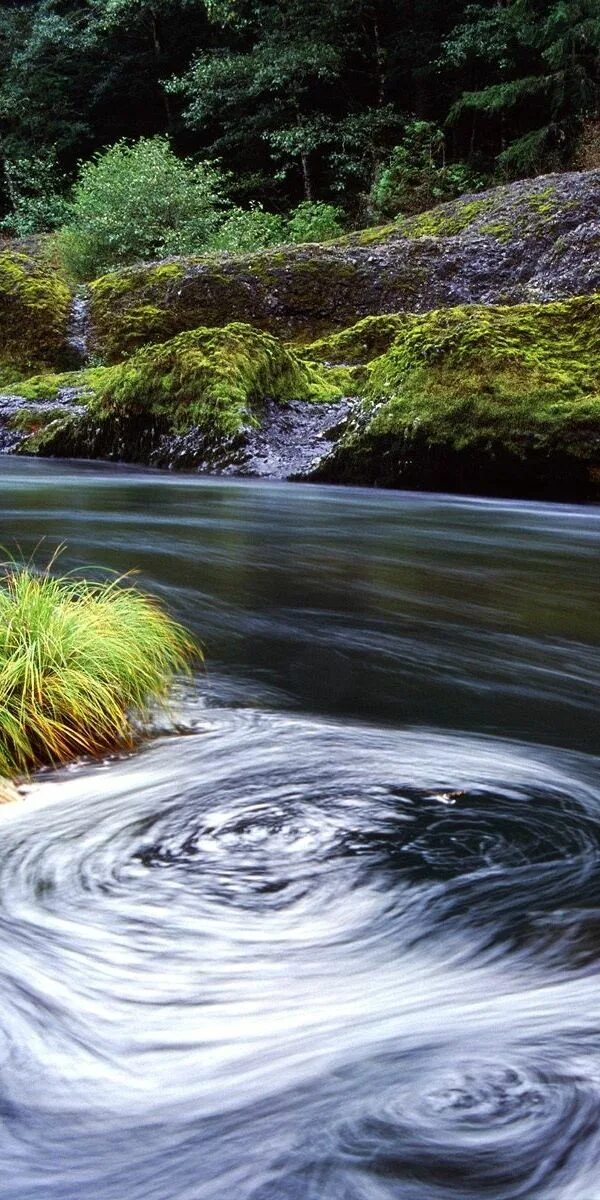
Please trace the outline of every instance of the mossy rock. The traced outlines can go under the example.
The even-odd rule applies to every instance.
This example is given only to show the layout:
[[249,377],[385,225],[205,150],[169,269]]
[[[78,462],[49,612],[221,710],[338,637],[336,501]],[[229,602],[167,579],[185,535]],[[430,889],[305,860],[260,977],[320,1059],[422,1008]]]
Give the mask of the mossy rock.
[[[88,391],[87,414],[70,421],[68,413],[20,446],[20,452],[71,455],[119,457],[131,461],[146,460],[157,438],[198,427],[209,438],[231,437],[258,420],[255,404],[267,398],[283,404],[291,400],[308,400],[316,403],[336,400],[349,391],[352,372],[306,361],[272,335],[242,323],[232,323],[223,328],[201,328],[181,334],[161,344],[144,347],[123,363],[60,377],[63,387],[65,381]],[[31,381],[24,388],[32,399],[55,394],[60,382],[55,376]]]
[[113,272],[90,285],[90,309],[93,349],[107,363],[118,363],[144,345],[164,341],[183,331],[241,321],[301,345],[334,335],[366,317],[425,311],[468,303],[505,304],[600,291],[600,258],[596,249],[600,232],[600,171],[542,177],[511,184],[477,195],[466,196],[428,212],[379,229],[369,230],[319,245],[290,246],[249,255],[218,255],[169,261]]
[[5,248],[0,253],[0,387],[34,372],[66,365],[68,358],[68,328],[71,300],[70,288],[62,279],[37,259],[24,252]]
[[200,327],[222,326],[238,320],[270,333],[311,340],[321,332],[350,323],[355,317],[356,294],[360,286],[359,269],[344,257],[323,245],[241,256],[223,256],[164,263],[112,273],[93,282],[90,287],[90,312],[95,352],[109,363],[118,362],[145,344],[166,340],[175,334]]
[[363,412],[321,471],[321,477],[345,482],[476,491],[497,494],[587,498],[600,496],[600,295],[544,305],[519,305],[508,307],[466,307],[409,317],[390,350],[372,363]]
[[484,192],[465,195],[412,216],[399,216],[394,222],[336,239],[336,245],[376,246],[402,240],[436,239],[486,237],[503,242],[517,240],[520,236],[552,239],[559,227],[573,227],[568,215],[591,216],[592,211],[586,203],[586,192],[590,189],[595,195],[598,185],[598,172],[544,176],[499,186]]

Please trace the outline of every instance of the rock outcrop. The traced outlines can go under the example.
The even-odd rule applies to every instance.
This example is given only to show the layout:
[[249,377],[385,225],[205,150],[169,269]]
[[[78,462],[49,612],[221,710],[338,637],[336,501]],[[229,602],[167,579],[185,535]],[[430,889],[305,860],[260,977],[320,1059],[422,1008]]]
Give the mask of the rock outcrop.
[[600,498],[600,295],[539,305],[466,306],[403,318],[403,326],[388,350],[371,360],[363,390],[364,402],[328,457],[320,463],[312,478],[372,485],[570,499]]
[[163,341],[184,330],[243,321],[288,339],[311,341],[323,334],[352,324],[364,316],[398,312],[420,312],[466,304],[502,304],[551,300],[600,290],[600,171],[539,177],[457,200],[414,218],[319,245],[290,247],[251,255],[176,260],[117,272],[97,280],[90,288],[91,335],[95,352],[112,363],[148,342]]
[[[0,449],[65,456],[104,457],[176,467],[401,487],[584,499],[600,497],[600,397],[598,319],[600,315],[600,171],[540,177],[466,197],[423,214],[323,244],[283,248],[254,255],[171,260],[112,273],[90,284],[85,297],[72,298],[65,284],[5,251],[5,270],[12,279],[0,323],[11,393],[0,402]],[[77,349],[81,369],[64,372]],[[18,382],[39,367],[47,372]]]
[[71,306],[71,290],[51,266],[24,250],[8,248],[0,249],[0,387],[40,371],[55,369],[66,366],[69,360],[68,331]]

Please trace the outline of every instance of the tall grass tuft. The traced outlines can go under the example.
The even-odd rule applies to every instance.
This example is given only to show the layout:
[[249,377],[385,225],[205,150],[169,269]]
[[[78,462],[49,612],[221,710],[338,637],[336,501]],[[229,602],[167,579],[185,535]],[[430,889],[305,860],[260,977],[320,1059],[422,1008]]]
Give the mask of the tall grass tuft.
[[60,577],[11,564],[0,567],[0,775],[13,776],[46,764],[58,765],[84,754],[98,754],[134,743],[134,719],[145,716],[152,701],[165,699],[175,674],[189,670],[190,662],[201,653],[184,629],[169,617],[152,598],[121,581],[87,582],[70,576]]

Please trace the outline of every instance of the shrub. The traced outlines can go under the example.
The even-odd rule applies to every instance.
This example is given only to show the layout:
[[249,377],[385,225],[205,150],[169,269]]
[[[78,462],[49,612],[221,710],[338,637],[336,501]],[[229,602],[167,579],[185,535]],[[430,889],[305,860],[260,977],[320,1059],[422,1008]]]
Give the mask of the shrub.
[[420,212],[443,200],[447,200],[465,192],[478,190],[484,186],[484,180],[463,163],[445,163],[445,140],[442,132],[435,124],[425,121],[415,120],[407,124],[402,142],[395,147],[387,164],[378,176],[371,193],[371,205],[377,214],[390,217]]
[[211,239],[210,248],[220,250],[235,252],[252,252],[285,242],[285,220],[280,216],[266,211],[258,204],[246,210],[236,207],[232,208]]
[[82,754],[97,754],[133,743],[132,717],[146,714],[150,700],[165,698],[175,673],[184,670],[198,651],[184,630],[163,612],[151,598],[131,587],[115,582],[87,582],[70,577],[60,578],[13,565],[4,566],[0,584],[0,774],[12,775],[46,764],[58,765]]
[[224,177],[214,164],[206,162],[196,164],[177,158],[165,138],[153,137],[131,144],[123,139],[82,166],[73,194],[72,217],[60,235],[61,255],[67,268],[78,278],[91,278],[120,265],[176,254],[192,253],[205,249],[220,223],[223,206]]
[[343,232],[343,214],[337,206],[321,202],[303,201],[290,213],[287,224],[287,240],[293,243],[301,243],[325,241],[340,236]]

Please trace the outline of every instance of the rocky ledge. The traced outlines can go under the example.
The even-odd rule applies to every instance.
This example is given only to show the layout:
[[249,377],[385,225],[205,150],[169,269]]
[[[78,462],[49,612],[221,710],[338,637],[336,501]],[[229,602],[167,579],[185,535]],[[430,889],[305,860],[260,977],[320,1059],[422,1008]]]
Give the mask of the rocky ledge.
[[[321,245],[287,248],[254,256],[168,261],[107,275],[73,297],[62,281],[46,279],[38,261],[12,250],[4,252],[6,285],[0,319],[1,379],[11,384],[0,404],[0,449],[11,452],[109,458],[182,468],[375,485],[587,500],[600,498],[600,398],[598,333],[600,312],[600,172],[542,177],[465,198],[418,216]],[[18,328],[29,331],[20,345]]]

